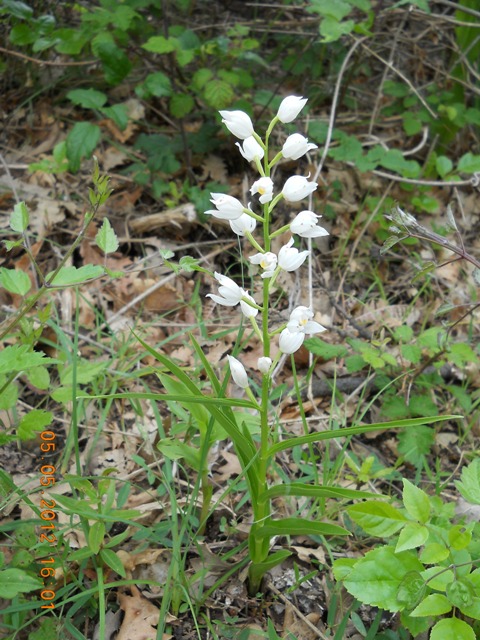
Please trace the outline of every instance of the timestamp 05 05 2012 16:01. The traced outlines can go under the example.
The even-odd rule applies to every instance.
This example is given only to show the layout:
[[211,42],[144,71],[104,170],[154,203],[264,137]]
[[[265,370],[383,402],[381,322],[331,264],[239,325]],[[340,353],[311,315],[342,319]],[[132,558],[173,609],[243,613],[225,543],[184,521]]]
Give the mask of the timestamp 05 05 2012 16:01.
[[[48,543],[52,546],[56,546],[57,538],[55,534],[56,502],[52,499],[42,498],[40,501],[40,517],[43,523],[40,527],[41,532],[38,539],[40,543]],[[54,579],[55,573],[54,563],[55,561],[53,556],[39,560],[39,562],[44,565],[40,570],[40,575],[44,580],[44,584],[45,588],[41,591],[40,596],[42,600],[49,603],[41,605],[41,609],[53,609],[55,606],[54,601],[56,593],[52,588],[47,588]],[[52,431],[47,430],[40,433],[40,449],[42,453],[53,453],[56,448],[56,434]],[[40,485],[43,487],[52,487],[55,483],[55,476],[56,470],[55,466],[43,463],[40,467]],[[41,495],[45,493],[42,488]]]

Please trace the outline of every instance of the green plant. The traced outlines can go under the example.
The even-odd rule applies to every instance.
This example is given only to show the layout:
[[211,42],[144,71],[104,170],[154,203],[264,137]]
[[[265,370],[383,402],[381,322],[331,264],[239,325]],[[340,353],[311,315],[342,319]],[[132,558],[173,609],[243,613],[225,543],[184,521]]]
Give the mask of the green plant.
[[[269,475],[276,454],[298,446],[339,437],[336,431],[308,434],[307,428],[304,436],[279,441],[271,426],[276,417],[270,401],[272,390],[272,374],[282,354],[291,355],[291,365],[295,373],[294,353],[304,341],[305,335],[325,330],[311,319],[313,314],[307,307],[297,307],[290,315],[290,322],[270,329],[271,290],[280,270],[295,271],[309,254],[292,248],[293,238],[275,255],[271,250],[272,239],[286,231],[307,237],[325,235],[325,231],[317,226],[317,215],[305,210],[291,223],[272,232],[271,227],[275,207],[281,199],[296,203],[317,187],[298,175],[289,178],[278,196],[273,194],[274,184],[270,177],[271,168],[283,157],[298,158],[313,147],[298,133],[288,138],[281,152],[269,159],[269,135],[278,122],[291,122],[306,102],[293,96],[284,100],[269,126],[264,141],[257,135],[247,114],[241,111],[221,112],[229,131],[244,141],[241,153],[247,159],[253,161],[261,177],[252,186],[251,193],[259,193],[263,214],[256,214],[235,198],[213,193],[212,201],[216,208],[206,213],[230,220],[233,232],[245,237],[258,253],[250,257],[250,262],[261,267],[261,304],[231,279],[218,273],[214,276],[219,284],[219,294],[209,294],[216,303],[227,306],[240,306],[263,350],[258,362],[262,382],[252,390],[248,374],[239,360],[229,354],[228,359],[234,382],[244,390],[248,399],[226,398],[225,387],[194,337],[189,337],[211,387],[211,393],[206,394],[188,372],[169,358],[140,340],[145,349],[160,362],[163,368],[157,372],[167,391],[165,395],[145,394],[121,394],[114,397],[150,398],[178,404],[190,411],[200,432],[202,444],[199,453],[184,444],[165,442],[159,444],[161,449],[176,447],[180,455],[202,473],[213,434],[220,429],[231,438],[241,464],[253,510],[253,522],[249,536],[249,590],[252,595],[259,591],[264,573],[290,556],[288,549],[270,553],[271,539],[275,536],[288,536],[300,533],[318,536],[348,534],[346,530],[338,525],[299,517],[291,517],[278,520],[273,517],[272,500],[282,496],[303,496],[313,498],[333,498],[349,500],[368,497],[368,493],[332,486],[322,486],[299,481],[270,485]],[[342,437],[380,429],[413,426],[424,423],[425,419],[414,419],[385,424],[360,425],[342,429]],[[254,412],[256,418],[248,421],[235,415],[239,408]],[[273,359],[271,353],[273,338],[279,334],[279,348]],[[261,240],[257,242],[252,233],[257,223],[262,227]],[[295,382],[295,392],[300,402],[299,382]],[[429,418],[429,422],[445,419],[437,417]],[[189,268],[195,268],[194,262],[190,259]],[[259,326],[256,319],[257,314],[262,319]]]
[[[447,637],[459,637],[472,640],[478,636],[480,615],[480,571],[478,567],[480,543],[478,524],[455,516],[454,503],[430,495],[404,478],[401,508],[377,500],[347,507],[348,516],[368,535],[389,540],[386,544],[377,546],[359,559],[345,558],[335,561],[333,567],[335,578],[359,601],[388,611],[401,613],[401,623],[415,637],[430,630],[430,640],[442,640]],[[461,479],[455,483],[463,498],[471,504],[480,504],[480,463],[475,460],[463,469]]]

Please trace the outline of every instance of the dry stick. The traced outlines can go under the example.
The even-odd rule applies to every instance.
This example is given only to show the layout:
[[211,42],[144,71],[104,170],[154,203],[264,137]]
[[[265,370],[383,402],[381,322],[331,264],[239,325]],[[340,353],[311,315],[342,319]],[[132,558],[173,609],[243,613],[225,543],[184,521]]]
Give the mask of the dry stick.
[[311,631],[315,633],[316,636],[322,640],[329,640],[329,638],[322,633],[313,623],[308,620],[296,606],[291,602],[275,587],[270,580],[267,584],[267,588],[273,592],[284,604],[293,608],[297,616],[301,619],[303,623],[307,625]]
[[438,116],[431,108],[410,80],[390,62],[374,51],[363,42],[367,39],[365,38],[361,39],[362,47],[373,56],[379,60],[401,78],[408,86],[414,94],[415,94],[422,104],[427,110],[433,119],[436,120]]
[[[135,306],[159,288],[174,279],[177,274],[172,273],[163,278],[143,292],[137,296],[101,325],[100,329],[103,329],[110,325],[124,314],[130,309]],[[199,261],[200,264],[208,261],[220,253],[222,253],[236,245],[236,241],[213,251]]]
[[42,66],[46,65],[51,66],[86,66],[91,65],[98,64],[99,60],[77,61],[64,62],[56,61],[50,61],[33,58],[24,54],[1,47],[0,48],[0,52],[17,57]]
[[370,120],[368,131],[368,135],[372,135],[373,130],[382,97],[382,93],[383,87],[390,69],[393,65],[393,60],[397,47],[400,34],[402,31],[409,16],[412,6],[409,7],[404,13],[401,23],[396,31],[390,52],[388,63],[384,68],[379,87],[377,92],[373,110]]

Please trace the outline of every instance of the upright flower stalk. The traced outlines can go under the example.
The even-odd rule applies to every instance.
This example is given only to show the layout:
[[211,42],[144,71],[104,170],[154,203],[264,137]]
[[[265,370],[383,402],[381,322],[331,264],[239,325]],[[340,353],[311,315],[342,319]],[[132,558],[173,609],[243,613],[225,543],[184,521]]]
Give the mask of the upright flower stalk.
[[[300,237],[314,237],[328,235],[327,231],[318,225],[319,216],[310,211],[304,211],[297,215],[292,223],[272,232],[275,208],[283,200],[288,203],[301,201],[316,189],[316,183],[301,175],[292,175],[282,184],[272,180],[271,173],[274,166],[284,158],[296,160],[317,147],[300,134],[288,135],[281,151],[275,155],[269,152],[269,137],[276,123],[293,123],[308,100],[295,96],[289,96],[282,101],[277,113],[270,123],[263,140],[255,131],[250,117],[242,111],[221,111],[222,121],[230,132],[244,143],[236,143],[242,156],[254,164],[260,175],[249,188],[254,202],[245,206],[237,199],[230,196],[214,193],[211,200],[216,208],[205,212],[215,217],[229,220],[233,232],[245,238],[257,253],[250,256],[250,263],[258,265],[261,302],[255,303],[255,294],[260,298],[260,291],[254,291],[251,295],[226,276],[214,273],[219,285],[219,294],[208,294],[214,301],[225,306],[240,305],[245,316],[251,320],[255,331],[262,343],[262,354],[258,362],[258,370],[262,375],[261,397],[256,400],[260,421],[260,441],[257,446],[256,487],[250,487],[254,519],[249,538],[250,566],[250,589],[253,594],[258,590],[263,573],[277,562],[268,560],[271,536],[266,525],[271,528],[271,498],[269,494],[269,467],[272,460],[271,448],[275,441],[274,432],[270,425],[269,403],[272,381],[272,373],[282,354],[293,354],[303,343],[305,337],[326,330],[317,322],[313,321],[313,310],[302,306],[292,311],[289,321],[280,326],[270,326],[271,287],[281,269],[291,272],[299,269],[309,254],[294,247],[295,239],[293,235],[276,255],[271,250],[272,238],[287,231]],[[240,361],[229,354],[228,359],[233,381],[244,390],[249,398],[255,400],[249,384],[249,374]],[[262,225],[262,238],[254,238],[253,231]],[[276,355],[272,358],[272,340],[278,340]],[[262,209],[262,216],[255,213],[255,200]],[[258,312],[261,316],[260,328],[255,317]]]

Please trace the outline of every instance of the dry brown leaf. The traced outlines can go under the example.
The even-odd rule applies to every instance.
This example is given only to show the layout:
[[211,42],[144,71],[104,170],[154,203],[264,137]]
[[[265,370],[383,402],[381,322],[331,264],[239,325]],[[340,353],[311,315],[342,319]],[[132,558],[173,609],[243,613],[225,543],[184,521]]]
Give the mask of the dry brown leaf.
[[294,607],[287,601],[283,626],[283,637],[286,638],[290,637],[289,634],[293,634],[297,640],[317,640],[319,633],[312,629],[308,622],[312,625],[316,625],[320,619],[320,615],[316,613],[309,613],[305,618],[297,616]]
[[[121,609],[124,611],[124,618],[118,635],[116,640],[156,640],[157,636],[157,632],[156,627],[158,623],[160,610],[155,605],[142,596],[137,588],[132,585],[131,590],[132,596],[120,593],[118,597]],[[170,640],[173,636],[169,634],[163,634],[162,640]]]

